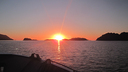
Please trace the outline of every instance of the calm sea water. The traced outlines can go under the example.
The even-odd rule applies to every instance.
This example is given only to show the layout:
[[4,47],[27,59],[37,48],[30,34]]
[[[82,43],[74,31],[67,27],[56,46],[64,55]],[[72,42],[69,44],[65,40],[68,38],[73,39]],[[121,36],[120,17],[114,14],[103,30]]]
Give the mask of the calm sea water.
[[33,53],[36,53],[40,55],[43,60],[50,59],[57,62],[61,63],[72,68],[81,72],[128,72],[128,41],[61,41],[59,46],[58,41],[0,41],[0,54],[16,54],[20,55],[29,56]]

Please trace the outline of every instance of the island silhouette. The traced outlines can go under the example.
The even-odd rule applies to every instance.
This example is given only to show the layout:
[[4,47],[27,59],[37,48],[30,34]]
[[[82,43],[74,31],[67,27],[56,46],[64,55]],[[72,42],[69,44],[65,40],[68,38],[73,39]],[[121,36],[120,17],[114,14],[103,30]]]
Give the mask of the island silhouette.
[[108,33],[104,34],[95,40],[100,41],[128,41],[128,32],[123,32],[119,34],[117,33]]
[[14,40],[6,35],[0,34],[0,40]]
[[76,37],[78,38],[72,38],[68,40],[77,41],[87,41],[87,39],[86,38],[82,38]]
[[22,40],[33,40],[30,38],[25,38]]
[[30,42],[30,40],[34,41],[38,41],[36,39],[26,38],[24,38],[23,41],[29,40]]

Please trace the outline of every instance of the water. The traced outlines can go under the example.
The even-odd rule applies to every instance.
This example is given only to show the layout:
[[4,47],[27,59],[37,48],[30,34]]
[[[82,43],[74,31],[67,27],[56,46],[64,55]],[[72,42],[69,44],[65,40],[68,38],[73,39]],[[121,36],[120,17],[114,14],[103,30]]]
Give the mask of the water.
[[61,41],[59,46],[58,41],[0,41],[0,54],[16,54],[20,55],[29,56],[33,53],[36,53],[40,55],[43,60],[47,59],[51,59],[52,60],[63,64],[81,72],[128,72],[128,41]]

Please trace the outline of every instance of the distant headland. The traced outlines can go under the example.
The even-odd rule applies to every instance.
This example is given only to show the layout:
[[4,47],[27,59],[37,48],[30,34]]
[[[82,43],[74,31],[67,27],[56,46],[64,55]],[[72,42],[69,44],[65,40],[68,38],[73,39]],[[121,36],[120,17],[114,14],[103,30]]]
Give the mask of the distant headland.
[[95,40],[100,41],[128,41],[128,32],[123,32],[119,34],[117,33],[108,33],[104,34],[100,37]]
[[0,34],[0,40],[14,40],[6,35]]

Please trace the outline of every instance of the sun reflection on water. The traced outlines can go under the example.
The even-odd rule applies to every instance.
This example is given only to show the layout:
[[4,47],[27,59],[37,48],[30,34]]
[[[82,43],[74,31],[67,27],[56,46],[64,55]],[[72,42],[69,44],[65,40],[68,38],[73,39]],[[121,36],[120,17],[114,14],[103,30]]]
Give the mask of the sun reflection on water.
[[58,39],[58,52],[60,55],[60,41]]
[[58,40],[58,55],[57,59],[60,59],[60,52],[61,54],[60,45],[60,40]]

